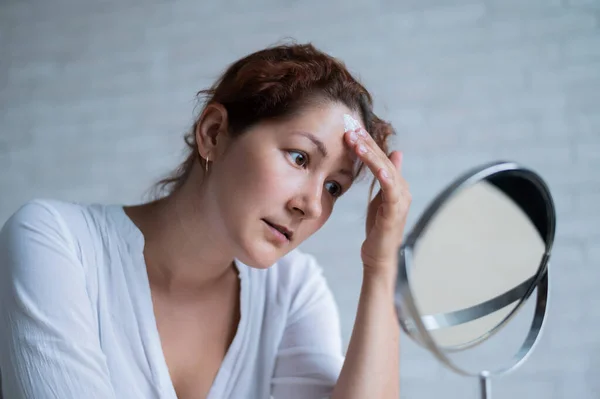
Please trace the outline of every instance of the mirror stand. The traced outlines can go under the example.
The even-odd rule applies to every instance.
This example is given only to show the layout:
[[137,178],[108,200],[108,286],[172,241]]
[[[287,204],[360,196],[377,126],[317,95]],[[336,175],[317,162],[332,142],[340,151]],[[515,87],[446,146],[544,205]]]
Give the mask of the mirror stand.
[[491,399],[491,382],[489,373],[487,371],[483,371],[480,375],[479,377],[480,385],[481,399]]

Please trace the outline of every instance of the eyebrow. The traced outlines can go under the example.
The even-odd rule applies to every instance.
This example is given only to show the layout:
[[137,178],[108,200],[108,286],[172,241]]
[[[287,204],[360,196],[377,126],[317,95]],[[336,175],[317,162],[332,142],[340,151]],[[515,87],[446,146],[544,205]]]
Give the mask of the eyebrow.
[[[327,157],[329,154],[325,145],[321,140],[314,135],[308,132],[300,131],[296,131],[292,133],[303,136],[307,138],[316,146],[318,150],[322,155],[323,157]],[[338,172],[347,176],[352,180],[354,180],[354,173],[351,171],[346,169],[342,169]]]

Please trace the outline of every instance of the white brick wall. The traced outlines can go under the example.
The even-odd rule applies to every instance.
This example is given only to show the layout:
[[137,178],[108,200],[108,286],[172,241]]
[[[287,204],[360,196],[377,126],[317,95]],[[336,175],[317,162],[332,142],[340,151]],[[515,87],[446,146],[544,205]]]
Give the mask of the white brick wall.
[[[600,0],[432,0],[276,1],[272,0],[195,2],[138,1],[4,0],[0,6],[0,222],[30,197],[47,197],[96,202],[138,202],[150,184],[176,164],[182,148],[181,135],[192,119],[194,92],[210,83],[229,61],[288,36],[311,42],[345,60],[374,93],[378,111],[395,123],[399,133],[394,146],[405,150],[405,175],[411,184],[414,200],[409,223],[413,223],[428,201],[447,183],[466,168],[497,158],[513,159],[537,170],[547,179],[557,201],[559,221],[553,265],[551,306],[547,329],[537,349],[521,369],[495,383],[495,398],[600,398],[600,342],[600,293],[600,176]],[[323,230],[304,246],[322,260],[341,308],[345,341],[350,335],[360,284],[359,248],[362,241],[366,185],[352,191]],[[446,371],[421,349],[405,338],[402,349],[403,398],[476,397],[476,383]]]

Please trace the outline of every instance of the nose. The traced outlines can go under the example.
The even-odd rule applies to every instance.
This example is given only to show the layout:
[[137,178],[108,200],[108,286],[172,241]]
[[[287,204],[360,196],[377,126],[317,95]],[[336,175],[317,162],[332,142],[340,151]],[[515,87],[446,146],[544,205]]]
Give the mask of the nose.
[[307,184],[306,188],[297,192],[289,202],[288,206],[293,213],[297,213],[301,215],[302,219],[315,219],[320,217],[322,213],[322,197],[323,185],[310,184],[310,188]]

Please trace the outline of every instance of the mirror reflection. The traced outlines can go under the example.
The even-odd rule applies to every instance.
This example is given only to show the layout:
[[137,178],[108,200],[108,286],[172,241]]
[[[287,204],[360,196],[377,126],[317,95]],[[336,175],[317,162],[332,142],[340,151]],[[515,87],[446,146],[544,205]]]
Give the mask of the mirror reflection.
[[415,245],[409,279],[415,302],[424,323],[438,346],[447,351],[464,349],[481,342],[492,333],[498,331],[504,324],[530,288],[544,253],[545,245],[537,230],[523,210],[493,184],[484,180],[457,192],[445,202],[432,219]]

